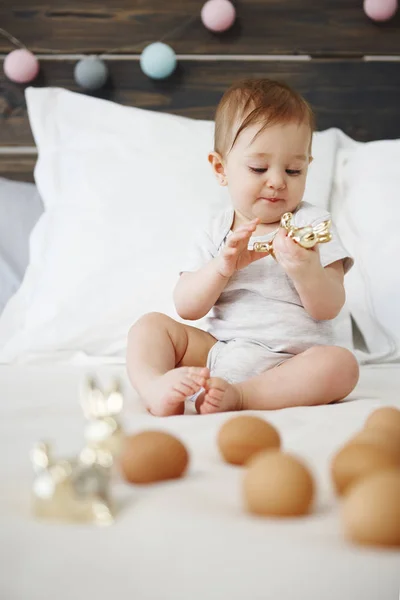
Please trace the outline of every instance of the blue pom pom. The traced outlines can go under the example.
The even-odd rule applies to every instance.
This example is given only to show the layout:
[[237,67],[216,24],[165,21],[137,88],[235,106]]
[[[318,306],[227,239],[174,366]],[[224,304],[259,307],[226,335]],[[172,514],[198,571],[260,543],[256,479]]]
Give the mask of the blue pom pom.
[[161,42],[156,42],[147,46],[143,51],[140,58],[140,65],[144,73],[149,77],[155,79],[164,79],[171,75],[175,69],[177,64],[176,55],[173,49],[168,45]]
[[108,70],[106,65],[102,60],[97,57],[88,57],[83,59],[82,59],[75,65],[74,76],[76,83],[81,87],[88,90],[96,90],[102,88],[108,77]]

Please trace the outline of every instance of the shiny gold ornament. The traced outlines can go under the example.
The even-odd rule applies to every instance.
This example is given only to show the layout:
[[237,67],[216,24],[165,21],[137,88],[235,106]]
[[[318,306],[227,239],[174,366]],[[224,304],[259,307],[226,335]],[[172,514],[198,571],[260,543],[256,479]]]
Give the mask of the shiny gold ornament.
[[[330,231],[331,221],[327,220],[323,221],[315,226],[296,227],[292,225],[293,214],[289,212],[283,215],[281,219],[280,226],[284,228],[288,233],[288,237],[292,238],[298,244],[307,249],[314,247],[318,243],[327,243],[332,239],[332,235]],[[252,249],[257,252],[266,252],[275,258],[273,247],[273,239],[267,242],[255,242]]]
[[32,490],[34,515],[41,518],[108,525],[114,521],[111,493],[112,468],[121,448],[124,435],[118,416],[123,406],[123,396],[119,382],[115,381],[111,389],[105,392],[99,388],[93,379],[87,379],[81,391],[81,404],[88,423],[85,429],[85,444],[76,457],[64,459],[54,459],[49,444],[39,441],[31,451],[31,460],[35,474]]

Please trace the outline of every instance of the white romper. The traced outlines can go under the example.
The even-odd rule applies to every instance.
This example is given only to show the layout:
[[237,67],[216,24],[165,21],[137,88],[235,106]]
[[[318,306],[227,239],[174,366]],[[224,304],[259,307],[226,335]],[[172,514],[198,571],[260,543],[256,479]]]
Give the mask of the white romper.
[[[307,313],[291,280],[276,260],[270,256],[266,256],[234,274],[207,316],[205,329],[218,340],[209,352],[207,364],[213,376],[221,377],[232,383],[245,380],[277,365],[312,346],[334,344],[333,321],[317,321]],[[181,271],[196,271],[219,254],[230,234],[235,210],[231,207],[214,216],[200,235]],[[343,246],[333,224],[331,225],[332,238],[330,242],[318,245],[321,263],[323,267],[343,259],[345,273],[353,266],[353,260]],[[292,224],[298,227],[317,224],[332,217],[327,211],[303,201],[295,210]],[[254,236],[250,239],[249,248],[256,241],[270,241],[276,232],[263,236]]]

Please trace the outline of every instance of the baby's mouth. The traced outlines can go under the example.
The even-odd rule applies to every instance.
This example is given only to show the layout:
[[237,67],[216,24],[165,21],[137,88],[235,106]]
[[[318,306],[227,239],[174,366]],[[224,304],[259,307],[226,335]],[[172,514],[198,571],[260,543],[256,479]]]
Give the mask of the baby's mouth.
[[266,202],[275,203],[279,202],[283,200],[282,198],[274,197],[262,197],[258,199]]

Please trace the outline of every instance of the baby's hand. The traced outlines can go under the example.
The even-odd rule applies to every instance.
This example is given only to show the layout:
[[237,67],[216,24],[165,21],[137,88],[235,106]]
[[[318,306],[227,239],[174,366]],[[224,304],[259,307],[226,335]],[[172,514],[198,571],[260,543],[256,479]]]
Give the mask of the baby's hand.
[[247,248],[250,237],[255,230],[260,221],[258,218],[246,224],[239,227],[232,234],[227,237],[226,243],[219,256],[217,257],[218,271],[223,277],[231,277],[235,271],[240,270],[244,268],[256,260],[268,255],[268,253],[256,252]]
[[308,249],[304,248],[287,235],[287,233],[284,228],[280,228],[274,239],[273,244],[274,253],[277,261],[283,268],[289,276],[295,276],[305,270],[310,266],[320,262],[319,255],[318,245]]

